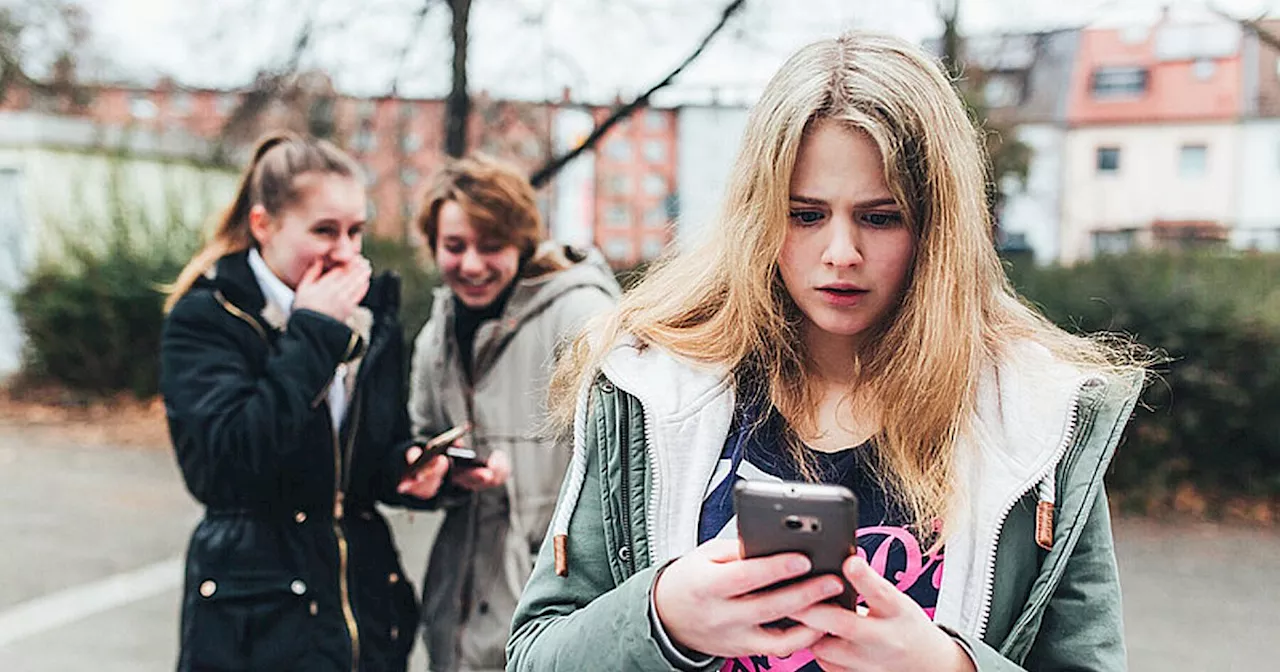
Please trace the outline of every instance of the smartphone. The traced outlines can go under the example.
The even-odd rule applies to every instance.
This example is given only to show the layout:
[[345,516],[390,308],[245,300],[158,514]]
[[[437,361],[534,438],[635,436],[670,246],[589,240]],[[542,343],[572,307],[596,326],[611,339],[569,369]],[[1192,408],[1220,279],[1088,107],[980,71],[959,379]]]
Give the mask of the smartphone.
[[465,447],[451,445],[444,452],[452,461],[451,468],[458,469],[473,469],[487,466],[487,461],[480,457],[473,449]]
[[[801,553],[810,559],[813,568],[807,575],[771,586],[776,588],[819,575],[832,574],[840,578],[845,591],[831,601],[849,610],[855,609],[856,593],[843,575],[842,565],[849,556],[856,553],[856,535],[858,519],[858,503],[854,494],[843,486],[798,482],[762,482],[740,481],[734,487],[733,493],[739,535],[744,557],[761,557],[786,552]],[[784,627],[791,624],[789,618],[771,625]]]
[[423,452],[415,461],[409,464],[402,478],[408,478],[416,474],[432,461],[435,456],[445,454],[453,444],[470,430],[470,423],[466,423],[454,427],[432,438],[422,445]]

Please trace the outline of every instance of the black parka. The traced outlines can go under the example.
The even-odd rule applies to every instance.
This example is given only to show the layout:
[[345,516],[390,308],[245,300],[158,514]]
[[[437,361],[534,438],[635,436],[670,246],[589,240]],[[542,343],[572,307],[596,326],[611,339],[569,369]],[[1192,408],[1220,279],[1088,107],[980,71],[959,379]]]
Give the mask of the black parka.
[[[297,309],[285,320],[279,307],[267,303],[247,262],[247,252],[225,256],[176,304],[164,323],[161,350],[161,387],[174,448],[188,489],[207,511],[190,539],[187,556],[178,670],[283,670],[380,672],[404,670],[417,621],[416,593],[405,577],[388,526],[374,506],[376,501],[423,507],[427,503],[397,496],[394,489],[402,472],[409,431],[405,402],[403,337],[398,319],[399,279],[386,275],[375,278],[350,327],[318,312]],[[327,402],[328,388],[340,364],[348,366],[347,410],[339,430],[334,431]]]

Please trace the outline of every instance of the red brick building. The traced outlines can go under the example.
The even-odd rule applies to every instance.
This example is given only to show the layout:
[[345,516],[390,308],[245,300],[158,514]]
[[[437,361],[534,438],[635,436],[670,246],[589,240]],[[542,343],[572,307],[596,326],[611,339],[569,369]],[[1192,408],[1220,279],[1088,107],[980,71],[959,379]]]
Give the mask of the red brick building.
[[[41,109],[87,117],[105,126],[185,133],[206,139],[226,138],[231,145],[243,145],[270,128],[303,128],[318,119],[333,129],[332,137],[363,165],[370,185],[374,233],[417,242],[411,222],[425,180],[443,161],[444,100],[385,97],[359,98],[334,94],[328,79],[318,74],[298,87],[304,91],[287,104],[277,99],[266,103],[245,121],[232,121],[247,92],[181,88],[165,80],[152,89],[109,84],[91,88],[84,108],[39,99],[26,91],[14,90],[0,104],[0,109]],[[670,225],[676,210],[676,111],[646,108],[610,131],[593,154],[578,159],[595,161],[595,204],[594,241],[617,266],[627,266],[658,256],[671,238]],[[512,161],[531,172],[552,157],[552,121],[563,104],[493,100],[483,93],[474,97],[468,137],[473,149]],[[543,189],[539,198],[544,213],[551,213],[552,189]],[[609,107],[591,107],[596,123],[609,116]]]

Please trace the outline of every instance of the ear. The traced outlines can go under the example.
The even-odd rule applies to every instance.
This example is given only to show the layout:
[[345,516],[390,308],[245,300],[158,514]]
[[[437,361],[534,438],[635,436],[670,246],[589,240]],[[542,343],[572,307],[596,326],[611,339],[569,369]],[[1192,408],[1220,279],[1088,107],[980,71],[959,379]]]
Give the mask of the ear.
[[271,219],[264,206],[260,204],[256,204],[251,207],[248,217],[251,233],[260,245],[269,241],[274,231]]

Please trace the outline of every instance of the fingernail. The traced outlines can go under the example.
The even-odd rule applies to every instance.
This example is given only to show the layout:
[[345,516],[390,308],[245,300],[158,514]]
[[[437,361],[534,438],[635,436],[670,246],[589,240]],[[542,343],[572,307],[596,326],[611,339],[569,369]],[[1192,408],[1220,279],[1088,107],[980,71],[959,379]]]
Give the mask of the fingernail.
[[844,591],[843,585],[838,580],[832,579],[831,580],[825,581],[822,587],[822,590],[825,595],[837,595]]
[[788,560],[786,567],[788,571],[796,573],[802,573],[808,571],[811,565],[810,561],[805,557],[801,556]]

